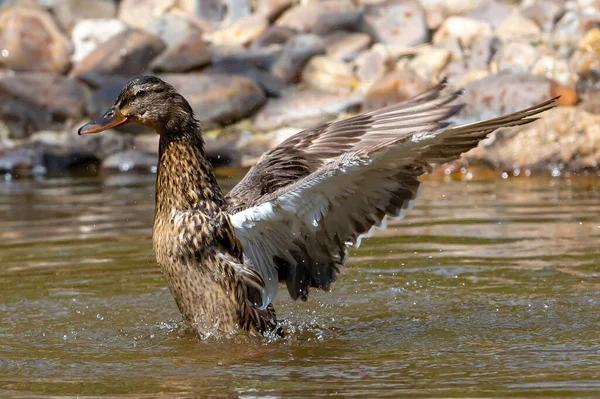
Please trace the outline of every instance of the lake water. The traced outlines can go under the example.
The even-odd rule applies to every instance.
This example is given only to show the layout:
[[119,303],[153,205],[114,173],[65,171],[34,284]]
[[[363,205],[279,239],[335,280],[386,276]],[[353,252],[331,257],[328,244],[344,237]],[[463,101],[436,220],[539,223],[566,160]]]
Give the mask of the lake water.
[[307,303],[291,301],[282,288],[274,306],[290,332],[285,340],[251,339],[241,334],[229,339],[201,341],[187,332],[153,257],[151,239],[154,176],[118,176],[104,178],[0,181],[0,388],[3,397],[112,395],[126,397],[318,397],[322,396],[357,397],[598,397],[600,391],[600,186],[596,177],[584,179],[501,179],[490,181],[428,181],[417,205],[403,222],[396,223],[352,252],[352,258],[330,293],[313,292]]

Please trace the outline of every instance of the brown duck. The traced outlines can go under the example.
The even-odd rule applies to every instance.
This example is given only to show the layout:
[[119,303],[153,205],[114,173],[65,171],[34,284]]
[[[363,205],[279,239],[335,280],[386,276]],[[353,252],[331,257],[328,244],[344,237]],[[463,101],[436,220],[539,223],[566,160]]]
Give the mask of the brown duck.
[[479,141],[498,128],[523,125],[535,121],[532,116],[554,107],[553,100],[498,118],[461,126],[451,126],[449,120],[464,106],[456,102],[462,91],[444,93],[445,82],[406,102],[298,133],[263,155],[241,182],[226,195],[222,193],[209,163],[205,158],[202,130],[188,102],[170,85],[155,77],[145,76],[132,79],[119,95],[114,105],[101,117],[79,129],[79,134],[95,133],[126,123],[137,123],[154,129],[160,136],[153,244],[157,260],[183,317],[201,335],[215,331],[228,333],[239,327],[257,335],[276,329],[275,313],[272,305],[280,281],[285,282],[291,298],[307,300],[309,287],[328,290],[346,261],[349,247],[357,244],[376,227],[383,228],[387,218],[401,218],[412,205],[420,189],[419,176],[432,170],[432,165],[455,160],[463,153],[477,146]]

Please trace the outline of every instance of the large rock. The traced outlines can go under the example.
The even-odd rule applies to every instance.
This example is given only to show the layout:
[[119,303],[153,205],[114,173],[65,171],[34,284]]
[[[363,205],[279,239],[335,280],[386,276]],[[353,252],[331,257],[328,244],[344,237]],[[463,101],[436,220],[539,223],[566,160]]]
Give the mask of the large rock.
[[513,12],[510,17],[503,21],[496,31],[496,33],[500,39],[504,42],[515,40],[529,40],[534,41],[539,39],[541,34],[541,29],[534,21],[524,16],[517,12]]
[[355,30],[359,28],[364,12],[362,8],[356,7],[350,0],[326,0],[318,3],[306,3],[295,6],[285,12],[275,23],[279,26],[290,28],[300,32],[313,32],[319,34],[323,34],[331,32],[335,30]]
[[532,45],[530,41],[513,41],[505,44],[497,51],[490,65],[491,70],[495,73],[504,71],[521,72],[531,71],[532,67],[541,56],[540,48]]
[[429,82],[410,70],[396,70],[387,74],[374,84],[370,88],[365,96],[363,108],[366,110],[372,110],[397,103],[411,98],[425,91],[431,86]]
[[325,45],[323,40],[319,37],[313,34],[301,34],[288,41],[284,46],[282,55],[271,68],[271,73],[285,82],[290,83],[297,81],[302,69],[308,60],[314,56],[325,53]]
[[392,58],[387,48],[382,44],[379,43],[374,45],[368,50],[360,54],[354,61],[355,71],[355,75],[363,88],[368,88],[376,82],[388,72],[393,69]]
[[80,62],[76,64],[71,73],[76,76],[89,74],[108,75],[136,76],[141,74],[148,69],[150,62],[160,54],[166,47],[164,42],[157,37],[149,33],[135,29],[129,29],[114,36],[104,43],[99,46]]
[[455,16],[454,17],[447,18],[433,36],[433,43],[436,44],[448,38],[454,38],[459,40],[462,45],[467,46],[471,46],[476,39],[481,36],[490,36],[492,32],[492,28],[490,24],[486,22],[476,20],[471,18]]
[[462,15],[473,9],[481,4],[482,0],[419,0],[420,3],[424,8],[426,12],[426,16],[428,27],[433,30],[438,28],[444,20],[451,16]]
[[8,7],[0,15],[0,65],[17,71],[46,72],[61,73],[66,71],[70,65],[70,45],[67,39],[60,30],[49,13],[33,8]]
[[255,8],[254,12],[265,17],[270,21],[274,21],[285,11],[292,6],[292,0],[262,0],[255,3]]
[[325,42],[327,55],[335,59],[343,61],[353,61],[360,53],[368,48],[371,42],[370,36],[364,33],[356,33],[336,32],[324,38]]
[[119,7],[118,18],[130,26],[142,29],[146,27],[149,22],[167,12],[173,5],[171,1],[157,0],[122,0]]
[[429,34],[425,18],[425,13],[423,9],[416,0],[395,0],[377,6],[369,7],[365,19],[365,24],[367,29],[377,41],[387,44],[404,47],[411,47],[425,42],[429,39]]
[[530,4],[524,8],[522,12],[523,16],[529,18],[538,24],[543,31],[550,32],[554,27],[555,22],[565,11],[565,2],[562,0],[539,0]]
[[463,15],[476,20],[488,22],[494,29],[496,29],[501,26],[504,21],[511,16],[511,8],[506,4],[497,0],[483,0],[475,7]]
[[585,111],[580,107],[560,107],[545,112],[540,120],[517,129],[501,129],[494,134],[479,147],[466,154],[466,159],[471,162],[485,162],[503,170],[512,171],[518,170],[522,173],[527,170],[538,171],[549,171],[555,176],[560,174],[563,168],[569,170],[596,169],[600,168],[600,115],[591,114]]
[[260,131],[269,131],[284,126],[291,126],[304,128],[313,127],[329,121],[337,117],[339,113],[357,107],[360,103],[361,97],[357,95],[337,94],[324,93],[320,91],[312,90],[304,91],[289,91],[279,99],[270,99],[264,107],[257,114],[253,124],[253,129]]
[[211,42],[217,45],[228,44],[237,44],[246,45],[257,39],[269,26],[267,18],[265,16],[258,14],[254,14],[239,19],[229,26],[223,29],[217,31],[211,34]]
[[126,30],[127,26],[122,21],[115,19],[83,19],[74,26],[72,32],[72,40],[74,47],[74,51],[72,57],[72,61],[76,63],[81,61],[101,44],[107,41],[116,35]]
[[151,62],[151,68],[156,71],[173,72],[185,72],[205,65],[210,63],[211,57],[210,51],[204,42],[202,30],[189,19],[177,14],[172,13],[168,13],[150,22],[145,29],[158,37],[167,45],[167,49]]
[[198,119],[207,127],[218,125],[225,125],[250,115],[264,104],[266,98],[263,90],[252,81],[244,77],[234,75],[216,74],[165,74],[160,77],[174,86],[176,90],[189,101]]
[[431,47],[419,52],[409,63],[410,68],[422,78],[426,80],[431,80],[439,76],[441,71],[451,59],[451,54],[449,50],[439,47]]
[[85,92],[83,87],[75,80],[51,74],[23,74],[15,76],[11,76],[0,79],[0,118],[6,122],[10,129],[13,137],[21,138],[26,137],[36,131],[57,128],[63,128],[65,123],[82,117],[85,109]]
[[358,82],[355,77],[351,65],[345,63],[326,56],[315,56],[307,64],[302,73],[302,81],[310,86],[326,92],[343,93],[350,93],[358,86]]
[[50,7],[51,11],[56,17],[65,32],[70,32],[77,22],[83,19],[111,19],[116,16],[117,6],[115,0],[45,0],[40,2]]

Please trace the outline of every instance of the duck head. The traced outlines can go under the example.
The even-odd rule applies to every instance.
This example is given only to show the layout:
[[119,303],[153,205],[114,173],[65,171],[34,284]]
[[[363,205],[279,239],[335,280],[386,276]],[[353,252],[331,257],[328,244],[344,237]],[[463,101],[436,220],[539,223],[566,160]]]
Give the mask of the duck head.
[[175,130],[187,121],[194,119],[193,111],[186,99],[182,96],[169,84],[154,76],[141,76],[130,80],[121,92],[113,105],[102,116],[83,126],[78,131],[79,135],[96,133],[128,123],[136,123],[151,128],[159,134]]

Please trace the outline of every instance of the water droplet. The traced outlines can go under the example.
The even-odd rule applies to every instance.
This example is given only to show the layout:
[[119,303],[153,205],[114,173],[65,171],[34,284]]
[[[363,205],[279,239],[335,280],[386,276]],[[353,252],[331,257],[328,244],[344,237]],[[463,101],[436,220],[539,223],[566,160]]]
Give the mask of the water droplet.
[[503,179],[507,179],[508,178],[508,174],[507,172],[503,172],[501,176]]
[[10,53],[9,52],[7,49],[3,49],[1,53],[3,57],[8,57]]

